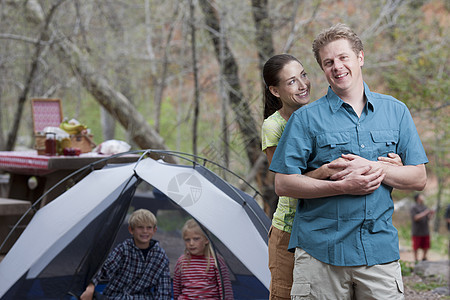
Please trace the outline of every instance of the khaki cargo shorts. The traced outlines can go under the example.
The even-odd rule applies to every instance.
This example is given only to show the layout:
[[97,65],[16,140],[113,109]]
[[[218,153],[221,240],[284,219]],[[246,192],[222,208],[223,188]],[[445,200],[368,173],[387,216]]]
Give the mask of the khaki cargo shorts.
[[294,280],[291,292],[291,300],[310,299],[327,299],[334,300],[338,299],[342,300],[346,299],[350,300],[357,299],[365,300],[374,299],[404,299],[402,278],[400,265],[398,261],[389,263],[371,266],[366,266],[344,267],[330,265],[317,260],[300,248],[296,248],[295,254],[294,273]]

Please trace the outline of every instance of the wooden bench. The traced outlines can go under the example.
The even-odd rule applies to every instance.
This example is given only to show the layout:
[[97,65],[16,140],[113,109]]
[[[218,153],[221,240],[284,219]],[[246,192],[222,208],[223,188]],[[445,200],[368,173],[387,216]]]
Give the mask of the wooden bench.
[[[31,206],[31,202],[29,201],[6,198],[0,198],[0,245],[3,243],[10,231],[14,226],[20,218]],[[31,215],[26,217],[23,223],[15,231],[9,238],[5,245],[0,250],[0,254],[6,254],[18,238],[30,220],[31,219]]]
[[31,201],[13,199],[7,198],[0,198],[0,216],[23,215],[31,206]]

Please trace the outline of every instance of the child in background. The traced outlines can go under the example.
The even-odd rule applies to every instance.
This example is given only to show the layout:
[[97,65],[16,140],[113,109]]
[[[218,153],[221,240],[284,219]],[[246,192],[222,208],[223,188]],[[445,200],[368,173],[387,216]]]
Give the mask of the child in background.
[[102,278],[108,280],[108,283],[102,294],[109,299],[171,299],[171,287],[169,266],[169,262],[165,252],[160,246],[158,242],[152,239],[153,236],[156,231],[157,220],[153,213],[145,209],[140,209],[133,212],[129,220],[129,225],[128,229],[132,237],[117,246],[110,254],[100,270],[94,277],[80,298],[81,300],[92,299],[96,286]]
[[[185,253],[178,260],[175,267],[173,283],[174,299],[196,299],[200,298],[217,299],[233,299],[233,293],[230,279],[227,267],[222,257],[218,256],[216,261],[214,253],[207,237],[197,222],[190,218],[182,228],[182,235],[186,245]],[[216,265],[218,261],[220,268]]]

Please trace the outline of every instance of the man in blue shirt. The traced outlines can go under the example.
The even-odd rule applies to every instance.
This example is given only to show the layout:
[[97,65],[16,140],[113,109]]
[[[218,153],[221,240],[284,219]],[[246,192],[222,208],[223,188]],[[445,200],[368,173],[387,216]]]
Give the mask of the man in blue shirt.
[[[392,224],[393,202],[391,196],[392,189],[421,190],[425,187],[427,158],[409,111],[403,103],[390,96],[371,92],[361,76],[364,63],[363,45],[358,36],[344,24],[338,24],[320,33],[313,44],[314,54],[330,85],[327,95],[295,112],[290,118],[274,155],[270,169],[276,173],[275,186],[278,195],[300,198],[291,236],[289,248],[295,252],[294,282],[291,293],[294,299],[304,297],[316,299],[403,299],[403,286],[399,258],[398,233]],[[346,162],[334,163],[334,167],[344,169],[327,180],[318,180],[301,175],[339,157],[343,157]],[[387,157],[390,152],[399,154],[405,166],[393,166],[376,160],[380,157]]]

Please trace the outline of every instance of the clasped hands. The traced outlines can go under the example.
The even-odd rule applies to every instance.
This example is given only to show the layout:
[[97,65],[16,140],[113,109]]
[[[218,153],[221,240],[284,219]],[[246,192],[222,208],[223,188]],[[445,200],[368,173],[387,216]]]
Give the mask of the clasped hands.
[[403,166],[401,159],[396,153],[389,153],[387,157],[379,157],[377,161],[371,161],[353,154],[344,154],[339,158],[333,161],[327,165],[330,174],[329,179],[336,181],[341,181],[340,185],[344,193],[355,195],[363,195],[374,192],[382,183],[386,175],[387,166]]

